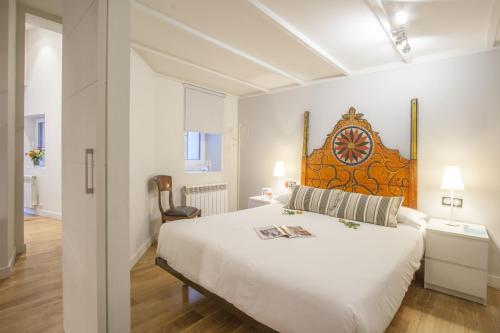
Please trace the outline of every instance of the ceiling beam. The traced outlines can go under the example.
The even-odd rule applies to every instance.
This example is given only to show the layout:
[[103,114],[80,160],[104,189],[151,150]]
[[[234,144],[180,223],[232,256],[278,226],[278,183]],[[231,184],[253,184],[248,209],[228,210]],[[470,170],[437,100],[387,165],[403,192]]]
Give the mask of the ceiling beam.
[[500,0],[493,0],[491,14],[488,26],[487,25],[486,40],[486,47],[489,48],[495,47],[494,46],[496,38],[497,30],[499,26],[500,22]]
[[270,19],[282,29],[288,33],[291,37],[298,41],[307,48],[328,63],[336,68],[340,71],[345,75],[350,75],[351,71],[343,64],[339,60],[335,58],[314,42],[311,40],[298,29],[276,13],[260,1],[258,0],[246,0],[263,15]]
[[138,0],[132,0],[135,7],[150,15],[151,15],[167,23],[194,35],[219,47],[259,65],[273,72],[285,77],[298,84],[305,85],[305,82],[301,79],[264,61],[253,56],[236,48],[217,39],[191,27],[149,6],[144,4]]
[[171,55],[136,42],[132,41],[131,43],[131,47],[136,50],[143,51],[148,53],[153,54],[166,59],[177,62],[190,67],[212,74],[220,77],[252,88],[262,92],[269,92],[269,89],[264,88],[254,84],[225,74],[190,62]]
[[401,57],[403,61],[407,63],[411,63],[413,59],[410,53],[404,53],[401,49],[396,43],[391,31],[392,27],[389,20],[388,15],[383,6],[381,0],[365,0],[371,9],[374,15],[376,16],[391,42],[393,46]]

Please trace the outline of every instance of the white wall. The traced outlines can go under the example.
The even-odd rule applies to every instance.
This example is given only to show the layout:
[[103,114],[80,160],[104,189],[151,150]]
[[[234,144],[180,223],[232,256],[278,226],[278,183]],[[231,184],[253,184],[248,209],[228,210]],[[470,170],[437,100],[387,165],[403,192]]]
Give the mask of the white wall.
[[131,50],[130,73],[130,173],[130,251],[132,263],[136,262],[149,245],[150,239],[158,225],[159,214],[154,189],[151,183],[151,177],[155,175],[157,169],[155,160],[158,153],[156,143],[156,87],[157,81],[155,73],[135,52]]
[[[62,34],[45,29],[36,27],[27,30],[27,55],[25,99],[25,116],[45,115],[46,132],[45,136],[46,146],[45,167],[34,167],[30,157],[24,157],[25,174],[36,175],[38,180],[39,188],[39,201],[41,206],[33,212],[40,215],[57,218],[61,218],[61,127],[62,55]],[[33,148],[34,139],[33,127],[28,125],[34,122],[34,118],[28,117],[25,122],[24,151]]]
[[[441,196],[449,194],[439,189],[444,165],[454,164],[460,166],[466,190],[458,194],[464,201],[464,208],[458,210],[456,219],[486,224],[497,249],[500,244],[500,227],[498,202],[500,202],[500,178],[498,174],[500,156],[496,142],[500,142],[500,132],[497,127],[500,122],[500,49],[489,52],[424,64],[410,65],[387,71],[335,80],[325,83],[272,94],[243,99],[239,103],[239,119],[242,126],[243,140],[241,145],[240,176],[240,206],[245,207],[248,196],[258,194],[260,187],[273,184],[272,173],[273,163],[277,160],[285,161],[288,176],[300,182],[300,165],[304,111],[310,110],[310,132],[309,151],[322,145],[326,136],[350,106],[356,107],[380,134],[383,141],[388,147],[399,149],[403,155],[409,157],[410,99],[419,98],[419,209],[435,217],[449,218],[449,209],[440,205]],[[490,251],[490,273],[500,275],[500,269],[495,259],[495,251]]]
[[223,171],[218,173],[185,173],[184,168],[184,87],[182,83],[155,74],[136,52],[131,51],[131,75],[130,168],[130,217],[130,254],[132,264],[138,260],[152,240],[160,224],[156,186],[151,181],[151,177],[158,174],[172,175],[174,184],[174,203],[180,205],[182,199],[181,190],[184,185],[229,182],[229,208],[234,211],[237,207],[237,109],[238,101],[236,97],[226,96],[224,103],[225,130],[223,134]]
[[15,156],[14,152],[15,142],[15,30],[16,4],[14,0],[0,1],[0,279],[10,276],[10,270],[15,259],[15,213],[14,209],[15,203],[14,198],[15,190],[14,186],[15,170]]

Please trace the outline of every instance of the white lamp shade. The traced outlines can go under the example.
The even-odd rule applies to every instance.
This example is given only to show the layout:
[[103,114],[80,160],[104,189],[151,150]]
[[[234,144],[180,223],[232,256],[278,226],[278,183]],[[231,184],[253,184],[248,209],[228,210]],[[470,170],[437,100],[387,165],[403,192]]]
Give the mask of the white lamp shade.
[[274,169],[273,176],[278,177],[284,177],[285,175],[285,171],[284,162],[282,161],[277,161],[275,164]]
[[460,170],[458,166],[446,166],[443,176],[441,184],[441,189],[446,190],[464,190],[464,185],[462,179]]

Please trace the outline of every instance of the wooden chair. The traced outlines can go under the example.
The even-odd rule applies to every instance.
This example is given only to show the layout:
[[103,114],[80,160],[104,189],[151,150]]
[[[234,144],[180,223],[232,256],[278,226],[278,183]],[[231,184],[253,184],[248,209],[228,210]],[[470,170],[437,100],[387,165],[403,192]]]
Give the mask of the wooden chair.
[[[170,221],[178,220],[183,219],[189,219],[201,216],[201,210],[195,207],[187,206],[174,206],[173,201],[172,180],[172,176],[162,175],[158,175],[153,178],[158,188],[158,203],[162,218],[162,223]],[[169,192],[169,209],[164,210],[162,204],[162,192],[167,191]]]

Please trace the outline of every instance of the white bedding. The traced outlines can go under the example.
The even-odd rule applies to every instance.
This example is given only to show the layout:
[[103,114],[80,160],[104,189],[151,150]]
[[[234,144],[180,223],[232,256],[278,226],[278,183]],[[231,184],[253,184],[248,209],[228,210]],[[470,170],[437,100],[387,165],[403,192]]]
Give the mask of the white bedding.
[[[166,223],[161,227],[158,242],[157,256],[167,260],[170,266],[188,278],[223,298],[258,321],[280,332],[382,332],[387,328],[400,305],[415,272],[419,267],[423,251],[423,230],[400,223],[396,229],[362,223],[357,230],[347,228],[333,217],[306,212],[302,215],[282,215],[282,205],[273,204],[260,207],[217,216]],[[301,225],[317,236],[313,238],[261,240],[252,227],[267,225]]]

